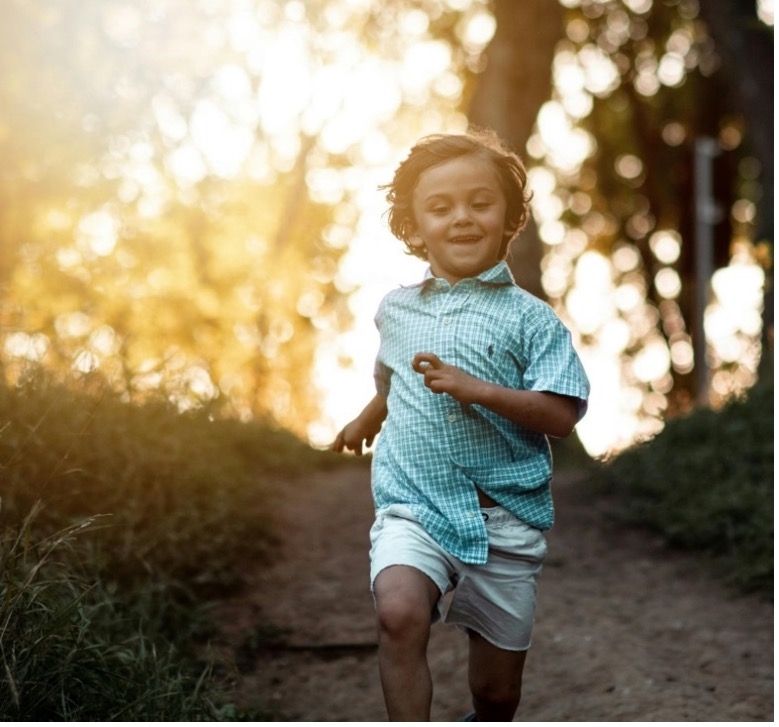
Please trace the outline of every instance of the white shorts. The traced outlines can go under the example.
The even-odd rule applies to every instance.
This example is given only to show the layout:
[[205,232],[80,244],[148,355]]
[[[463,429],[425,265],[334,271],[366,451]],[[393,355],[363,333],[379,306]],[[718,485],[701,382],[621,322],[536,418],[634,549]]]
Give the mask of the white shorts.
[[[535,610],[538,579],[547,548],[546,541],[541,531],[526,524],[501,507],[482,508],[489,539],[488,562],[482,565],[466,564],[445,551],[421,526],[407,507],[394,506],[378,512],[370,534],[371,588],[381,570],[394,565],[412,566],[426,574],[437,586],[441,594],[433,620],[443,618],[444,622],[475,631],[497,647],[512,651],[521,651],[530,648]],[[447,606],[445,597],[453,591]]]

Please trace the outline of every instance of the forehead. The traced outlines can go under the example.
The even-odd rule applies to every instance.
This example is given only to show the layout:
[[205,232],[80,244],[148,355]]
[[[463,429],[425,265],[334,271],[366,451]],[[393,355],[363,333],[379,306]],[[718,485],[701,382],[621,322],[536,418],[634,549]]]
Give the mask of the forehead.
[[497,170],[492,162],[478,154],[469,154],[445,161],[428,168],[421,173],[414,190],[414,199],[423,199],[431,196],[442,195],[452,195],[458,193],[469,193],[482,189],[502,194],[501,180]]

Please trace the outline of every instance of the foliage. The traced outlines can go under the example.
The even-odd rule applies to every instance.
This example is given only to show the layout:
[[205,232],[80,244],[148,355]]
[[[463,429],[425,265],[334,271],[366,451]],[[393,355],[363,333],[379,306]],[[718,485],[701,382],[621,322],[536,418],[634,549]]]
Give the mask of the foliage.
[[52,384],[41,377],[21,388],[0,388],[0,476],[3,482],[3,508],[13,520],[20,520],[38,500],[44,504],[35,526],[49,531],[98,513],[106,515],[106,527],[89,539],[93,561],[112,581],[129,582],[147,579],[149,573],[189,587],[224,587],[238,580],[235,554],[259,555],[270,539],[266,519],[268,491],[267,481],[275,472],[294,473],[333,461],[324,453],[315,452],[293,436],[264,422],[243,423],[215,418],[205,408],[181,415],[165,401],[154,400],[142,405],[124,404],[111,391],[103,390],[98,397]]
[[[746,156],[756,125],[733,101],[733,88],[764,88],[767,70],[739,51],[740,64],[722,62],[724,46],[700,19],[724,16],[705,8],[735,5],[732,1],[654,3],[613,0],[424,2],[376,0],[357,4],[341,0],[130,3],[120,0],[10,0],[0,10],[0,156],[0,195],[0,379],[16,384],[31,360],[66,378],[72,371],[99,371],[108,385],[136,401],[161,389],[183,408],[217,400],[227,414],[245,417],[267,411],[298,434],[321,412],[310,374],[317,345],[343,328],[351,316],[338,266],[358,223],[358,206],[401,148],[423,133],[463,127],[470,97],[472,120],[523,135],[510,141],[541,169],[557,173],[547,202],[534,211],[549,247],[543,283],[586,347],[619,352],[622,383],[642,393],[649,405],[635,414],[656,424],[666,410],[675,414],[693,388],[690,345],[693,337],[691,227],[691,148],[702,133],[717,138],[723,164],[721,204],[740,213],[724,216],[717,235],[717,266],[731,259],[731,243],[752,255],[753,211],[766,209],[770,160]],[[724,373],[714,390],[718,396],[750,380],[756,358],[754,316],[732,317],[740,322],[738,355],[732,346],[712,346],[712,360]],[[595,257],[615,254],[598,309],[578,302],[591,293],[575,289]],[[764,48],[771,31],[745,36],[744,23],[754,15],[754,3],[725,37]],[[650,370],[632,365],[647,349],[671,362]],[[733,82],[735,68],[747,68],[752,83]],[[680,242],[677,256],[653,237]],[[509,41],[483,52],[493,33]]]
[[[308,377],[320,328],[340,328],[350,317],[333,281],[344,245],[330,244],[333,208],[310,198],[305,175],[319,165],[313,144],[286,143],[287,156],[256,124],[260,111],[247,109],[256,79],[250,77],[246,53],[223,37],[214,39],[214,11],[179,0],[154,9],[112,0],[48,2],[6,2],[0,11],[0,72],[5,80],[0,98],[0,150],[5,164],[0,183],[0,273],[0,374],[10,384],[22,379],[27,361],[41,363],[65,380],[71,371],[100,371],[109,385],[136,400],[159,388],[187,407],[218,398],[230,414],[271,412],[299,432],[316,411],[317,398]],[[237,32],[234,8],[222,10],[224,25]],[[237,82],[246,98],[230,97]]]
[[204,409],[182,414],[161,400],[129,405],[105,389],[100,395],[53,384],[43,374],[20,388],[0,387],[0,471],[3,533],[0,542],[0,713],[4,719],[45,721],[250,719],[227,704],[219,706],[218,681],[194,650],[210,632],[205,607],[208,598],[240,584],[243,564],[263,558],[273,537],[269,522],[273,478],[294,475],[344,462],[338,456],[312,450],[291,434],[263,422],[221,421]]
[[[78,572],[78,539],[91,533],[97,520],[88,519],[42,539],[36,539],[31,530],[40,508],[36,505],[22,524],[5,528],[0,536],[0,657],[3,675],[0,679],[0,719],[19,721],[188,721],[213,719],[216,712],[204,686],[204,674],[188,674],[189,667],[175,644],[161,640],[149,618],[149,610],[134,612],[135,602],[110,595]],[[186,643],[186,633],[179,633],[180,643]]]
[[[760,359],[760,314],[764,285],[770,290],[773,205],[773,115],[760,90],[773,84],[773,29],[758,20],[755,4],[725,0],[654,2],[611,0],[492,0],[498,27],[486,51],[485,71],[477,76],[468,118],[495,127],[520,150],[527,150],[538,243],[532,227],[521,235],[513,249],[519,278],[530,291],[541,288],[570,328],[596,388],[613,387],[623,395],[596,405],[599,421],[619,419],[621,424],[602,428],[593,416],[579,428],[589,451],[600,454],[662,429],[664,419],[689,410],[692,401],[709,397],[716,405],[754,384]],[[695,157],[703,149],[711,157],[711,186]],[[712,376],[699,376],[695,365],[706,357]],[[548,59],[550,46],[555,47],[549,83]],[[712,252],[703,244],[711,231]]]
[[[172,397],[183,409],[218,399],[226,415],[243,417],[266,412],[300,435],[321,412],[311,373],[317,344],[346,327],[352,315],[344,295],[350,284],[338,275],[339,264],[358,223],[357,200],[377,184],[366,168],[386,162],[392,148],[445,123],[459,96],[457,73],[476,63],[481,45],[463,42],[468,18],[486,14],[486,0],[456,11],[439,0],[422,10],[414,2],[341,3],[334,0],[197,3],[173,0],[161,4],[103,0],[11,0],[0,7],[0,152],[0,196],[0,379],[15,385],[31,360],[66,379],[72,371],[100,372],[109,386],[138,402],[155,389]],[[455,64],[422,74],[408,51],[419,41],[426,41],[425,51]],[[432,41],[427,23],[448,42]]]
[[599,478],[607,488],[618,496],[621,516],[630,522],[648,526],[660,532],[670,545],[704,551],[712,555],[721,566],[728,580],[744,590],[773,594],[773,385],[763,384],[753,388],[744,399],[732,401],[719,411],[700,409],[685,417],[671,420],[657,437],[623,453],[603,467]]

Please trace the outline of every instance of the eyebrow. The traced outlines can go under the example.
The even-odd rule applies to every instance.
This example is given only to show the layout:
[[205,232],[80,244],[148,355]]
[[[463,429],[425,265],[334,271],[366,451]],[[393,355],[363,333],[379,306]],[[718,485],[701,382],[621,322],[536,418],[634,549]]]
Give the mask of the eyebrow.
[[[466,191],[471,194],[484,193],[495,194],[499,194],[498,190],[488,187],[477,187]],[[443,192],[432,192],[422,199],[423,202],[429,201],[438,198],[447,198],[451,196],[449,193]]]

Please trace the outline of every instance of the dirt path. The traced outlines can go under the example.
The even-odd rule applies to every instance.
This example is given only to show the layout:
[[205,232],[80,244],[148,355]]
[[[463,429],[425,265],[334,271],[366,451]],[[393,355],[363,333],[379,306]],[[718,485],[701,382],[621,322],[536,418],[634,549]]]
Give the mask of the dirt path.
[[[577,489],[576,474],[561,473],[554,484],[558,523],[548,535],[550,551],[541,581],[534,644],[526,666],[524,694],[517,721],[773,721],[773,605],[752,597],[737,597],[715,582],[693,557],[669,552],[647,533],[615,527]],[[232,645],[240,672],[233,697],[237,705],[267,707],[278,721],[382,721],[386,720],[377,672],[372,604],[368,589],[367,537],[372,515],[367,469],[347,467],[287,485],[295,500],[277,511],[283,522],[283,542],[274,564],[249,574],[251,586],[245,595],[219,608],[226,642]],[[435,626],[429,651],[435,686],[433,721],[455,721],[470,709],[466,677],[466,639],[452,627]],[[275,635],[266,631],[269,624],[279,630]]]

